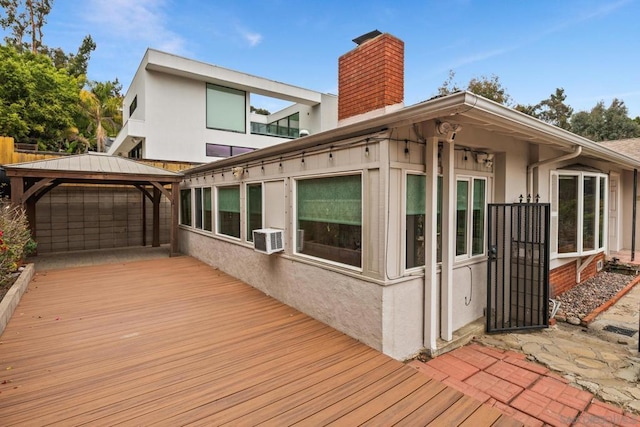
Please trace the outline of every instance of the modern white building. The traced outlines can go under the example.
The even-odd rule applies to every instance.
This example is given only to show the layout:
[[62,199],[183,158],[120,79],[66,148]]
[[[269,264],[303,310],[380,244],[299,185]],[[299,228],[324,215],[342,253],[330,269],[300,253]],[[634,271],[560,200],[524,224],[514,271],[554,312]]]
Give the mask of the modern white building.
[[[337,127],[337,96],[294,86],[151,49],[148,48],[123,101],[123,127],[108,150],[108,154],[136,158],[204,163],[274,145],[309,134],[313,134]],[[290,102],[290,106],[266,116],[251,111],[251,95],[259,95]]]

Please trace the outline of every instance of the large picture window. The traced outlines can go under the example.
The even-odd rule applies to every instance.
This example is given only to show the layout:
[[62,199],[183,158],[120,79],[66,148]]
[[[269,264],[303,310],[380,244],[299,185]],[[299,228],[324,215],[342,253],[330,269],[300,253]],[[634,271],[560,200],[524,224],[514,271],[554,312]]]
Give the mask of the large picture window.
[[187,226],[191,226],[192,222],[191,207],[191,189],[180,189],[180,224]]
[[246,237],[248,241],[253,241],[253,230],[259,229],[263,228],[262,209],[262,184],[247,184],[247,205],[246,209],[247,219],[247,235]]
[[217,233],[237,238],[240,238],[240,186],[229,186],[227,187],[218,187],[217,192],[217,212],[218,210]]
[[486,197],[487,191],[485,178],[467,177],[458,177],[456,183],[456,257],[470,257],[484,255],[485,251],[485,233],[486,223],[485,219],[486,203]]
[[296,252],[356,267],[361,267],[362,211],[362,181],[360,175],[349,175],[297,180],[297,230]]
[[554,244],[552,251],[561,256],[589,255],[604,250],[605,246],[605,239],[604,226],[606,219],[606,195],[607,179],[606,175],[592,172],[574,171],[553,171],[551,177],[551,216]]
[[206,89],[206,127],[209,128],[245,133],[246,131],[246,92],[239,90],[211,84],[207,84]]

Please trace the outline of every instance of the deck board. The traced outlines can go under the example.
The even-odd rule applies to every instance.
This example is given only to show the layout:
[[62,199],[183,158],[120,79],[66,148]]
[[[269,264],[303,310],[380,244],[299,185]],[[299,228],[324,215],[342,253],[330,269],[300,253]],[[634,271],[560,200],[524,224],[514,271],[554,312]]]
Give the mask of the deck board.
[[312,425],[332,423],[339,425],[390,425],[397,422],[424,424],[442,417],[457,423],[478,419],[477,425],[490,425],[497,420],[508,424],[512,420],[447,387],[268,296],[238,280],[189,257],[162,259],[38,272],[0,339],[0,417],[3,425],[177,425]]

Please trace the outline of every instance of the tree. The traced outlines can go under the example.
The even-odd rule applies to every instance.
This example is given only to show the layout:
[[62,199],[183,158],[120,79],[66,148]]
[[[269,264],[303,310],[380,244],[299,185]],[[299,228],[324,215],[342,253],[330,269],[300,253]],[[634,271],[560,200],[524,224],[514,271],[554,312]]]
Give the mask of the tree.
[[[0,26],[4,29],[11,29],[11,35],[5,38],[7,44],[14,46],[19,52],[25,48],[29,49],[34,54],[39,53],[44,46],[42,42],[43,38],[42,28],[46,23],[46,18],[51,9],[51,4],[53,0],[0,0],[0,6],[4,10],[4,14],[0,19]],[[29,36],[29,42],[24,41],[25,36]]]
[[87,122],[85,137],[88,136],[90,141],[95,141],[96,151],[103,152],[105,148],[105,143],[107,136],[115,136],[122,125],[122,114],[120,107],[122,104],[122,97],[121,93],[122,87],[117,79],[113,81],[101,82],[89,82],[89,90],[82,90],[80,93],[81,107]]
[[13,137],[16,141],[38,143],[42,149],[57,150],[61,148],[70,128],[74,127],[74,118],[78,110],[79,96],[80,90],[76,79],[68,75],[66,70],[57,70],[48,56],[29,52],[19,53],[13,47],[0,46],[0,134]]
[[595,141],[615,140],[638,137],[640,136],[640,125],[635,121],[628,117],[628,110],[623,101],[614,98],[610,106],[606,108],[603,101],[598,102],[590,112],[582,111],[574,114],[571,119],[571,131],[577,134]]
[[92,35],[86,35],[76,54],[67,54],[60,48],[48,49],[47,53],[51,58],[56,68],[62,69],[62,68],[66,69],[71,76],[78,78],[80,83],[84,84],[91,53],[96,49],[96,45],[91,36]]
[[[466,90],[504,105],[510,105],[512,100],[506,89],[502,86],[498,76],[493,75],[490,77],[482,76],[478,78],[476,77],[472,78],[467,85]],[[455,72],[451,69],[447,79],[438,90],[438,95],[447,95],[461,90],[457,83],[454,82]]]
[[563,88],[557,88],[555,92],[548,98],[535,105],[529,105],[517,104],[514,108],[519,111],[532,116],[566,130],[571,129],[570,120],[574,110],[569,105],[565,104],[566,96]]

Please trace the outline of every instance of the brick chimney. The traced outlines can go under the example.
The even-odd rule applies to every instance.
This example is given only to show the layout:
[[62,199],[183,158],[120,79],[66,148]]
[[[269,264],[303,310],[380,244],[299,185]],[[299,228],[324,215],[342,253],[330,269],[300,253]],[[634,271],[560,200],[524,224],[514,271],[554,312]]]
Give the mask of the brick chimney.
[[403,107],[404,91],[404,42],[388,33],[381,33],[376,30],[352,40],[359,45],[355,49],[339,57],[338,96],[338,119],[341,125],[386,113]]

